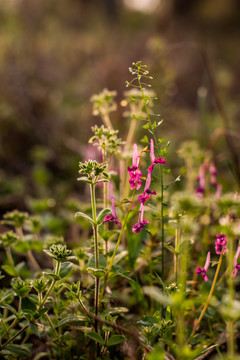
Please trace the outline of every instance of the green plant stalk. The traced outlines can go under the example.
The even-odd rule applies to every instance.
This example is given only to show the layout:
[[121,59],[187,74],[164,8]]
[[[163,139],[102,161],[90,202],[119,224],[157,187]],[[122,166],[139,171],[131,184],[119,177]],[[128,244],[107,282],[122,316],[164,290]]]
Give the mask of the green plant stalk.
[[[176,310],[176,326],[177,342],[179,350],[179,357],[176,358],[178,359],[185,359],[183,358],[182,357],[182,350],[184,346],[185,342],[185,329],[184,318],[185,306],[184,308],[186,293],[186,278],[188,263],[188,256],[189,250],[187,245],[185,246],[184,246],[182,251],[180,255],[179,264],[179,277],[178,281],[179,285],[179,293],[178,306]],[[178,245],[179,247],[179,242],[182,240],[178,238]]]
[[16,333],[5,343],[1,346],[0,347],[0,352],[3,349],[9,344],[23,332],[29,327],[29,324],[26,325]]
[[[234,280],[232,276],[233,270],[233,242],[231,237],[229,235],[228,240],[228,266],[229,264],[228,281],[229,301],[228,305],[230,309],[230,313],[233,308],[233,304],[235,295],[234,286]],[[230,359],[234,359],[235,357],[235,349],[234,328],[234,319],[230,319],[232,320],[228,320],[227,324],[228,340],[228,345],[227,347],[228,351],[228,355]]]
[[[41,303],[38,310],[40,310],[43,306],[47,300],[47,299],[51,292],[57,280],[55,279],[53,279],[51,285],[50,285],[48,290]],[[60,270],[60,266],[61,262],[58,261],[56,266],[55,273],[57,275],[59,275]]]
[[15,266],[12,255],[11,250],[11,248],[10,247],[6,247],[5,249],[6,251],[7,258],[11,266],[12,264],[13,268]]
[[[103,185],[103,198],[104,208],[106,209],[108,206],[108,182],[104,182]],[[102,152],[103,159],[103,163],[107,165],[108,165],[107,158],[106,150],[105,148]],[[106,239],[105,242],[105,249],[106,261],[107,263],[108,245],[108,239]],[[108,229],[108,224],[106,221],[104,224],[104,233],[107,233]],[[107,166],[107,170],[108,172],[108,168]]]
[[[90,185],[91,195],[92,215],[94,224],[93,226],[94,242],[94,246],[95,264],[95,268],[98,269],[99,267],[99,259],[98,238],[98,229],[97,220],[96,205],[95,188],[95,184],[91,183],[93,184]],[[95,315],[98,316],[99,306],[99,296],[100,280],[99,278],[95,278],[95,294],[94,303],[95,311]],[[99,321],[95,320],[95,331],[98,332],[98,322]]]
[[214,291],[218,276],[222,262],[223,254],[223,249],[222,252],[220,256],[218,264],[213,281],[208,297],[204,307],[198,319],[190,336],[188,340],[188,342],[190,341],[195,334],[205,313],[209,304]]
[[[162,223],[161,232],[161,236],[162,254],[162,258],[161,269],[162,273],[161,276],[164,281],[164,244],[165,240],[164,223],[164,211],[163,204],[164,194],[163,173],[162,164],[160,164],[160,177],[161,197],[161,225]],[[149,127],[153,136],[154,144],[155,144],[157,148],[157,152],[159,157],[161,156],[160,153],[158,146],[158,142],[153,128],[148,108],[147,101],[145,100],[144,91],[141,81],[141,76],[139,72],[139,67],[138,70],[138,75],[137,77],[140,91],[141,91],[144,101],[144,107],[146,112],[149,125]]]
[[112,131],[113,129],[113,127],[108,113],[107,113],[103,115],[102,116],[102,120],[106,127],[111,129]]
[[175,233],[175,245],[174,262],[174,267],[175,279],[176,285],[178,282],[179,264],[179,230],[180,232],[179,225],[179,220],[177,220],[177,227]]
[[[33,266],[35,271],[39,272],[40,270],[41,272],[41,268],[34,257],[31,250],[29,250],[26,254],[27,257],[30,262]],[[24,237],[23,232],[21,227],[16,227],[16,231],[19,236],[20,240],[23,241],[24,241]]]
[[[119,236],[113,253],[111,259],[111,260],[104,278],[104,282],[102,287],[99,301],[101,302],[104,294],[108,277],[114,262],[115,257],[119,246],[126,226],[129,214],[131,210],[132,205],[135,197],[136,189],[136,185],[135,188],[133,191],[132,199],[131,200],[125,216]],[[140,159],[141,161],[141,156]]]
[[18,311],[17,316],[11,324],[7,330],[2,336],[2,338],[6,336],[6,335],[8,336],[9,331],[18,324],[21,312],[21,306],[22,302],[21,298],[19,298]]

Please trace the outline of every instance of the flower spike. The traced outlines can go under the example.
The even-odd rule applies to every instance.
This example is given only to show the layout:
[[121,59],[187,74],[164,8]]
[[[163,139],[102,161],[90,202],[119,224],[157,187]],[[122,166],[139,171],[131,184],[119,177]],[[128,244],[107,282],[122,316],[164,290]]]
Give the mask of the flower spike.
[[234,257],[233,266],[234,269],[233,270],[232,277],[235,277],[237,274],[238,270],[240,270],[240,265],[237,264],[237,260],[240,253],[240,246],[238,246],[236,253]]

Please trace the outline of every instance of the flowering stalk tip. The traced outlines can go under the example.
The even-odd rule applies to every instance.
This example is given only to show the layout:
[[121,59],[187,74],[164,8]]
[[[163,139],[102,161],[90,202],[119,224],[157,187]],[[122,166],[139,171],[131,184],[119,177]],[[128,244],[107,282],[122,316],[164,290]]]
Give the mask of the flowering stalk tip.
[[207,277],[206,273],[210,264],[210,252],[208,252],[205,264],[203,268],[197,268],[196,273],[197,274],[201,274],[203,278],[203,279],[205,282],[208,281],[208,275]]
[[116,217],[116,210],[113,196],[111,199],[112,201],[112,211],[111,215],[106,215],[104,218],[103,222],[113,221],[114,222],[119,226],[121,227],[122,226],[121,222],[118,221]]

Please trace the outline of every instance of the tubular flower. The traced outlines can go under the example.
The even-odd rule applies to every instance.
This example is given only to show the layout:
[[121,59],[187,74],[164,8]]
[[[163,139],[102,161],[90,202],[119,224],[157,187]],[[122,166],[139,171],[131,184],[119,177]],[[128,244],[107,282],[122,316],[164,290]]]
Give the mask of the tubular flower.
[[119,226],[121,227],[122,226],[121,222],[118,221],[116,217],[116,210],[113,196],[111,199],[112,201],[112,211],[111,215],[106,215],[104,218],[103,222],[113,221],[114,222]]
[[222,248],[223,250],[223,254],[227,253],[226,252],[226,247],[227,239],[225,234],[221,233],[222,234],[216,234],[217,241],[216,239],[215,244],[215,248],[216,254],[220,255],[222,252]]
[[137,150],[137,146],[135,143],[133,146],[133,154],[132,163],[132,167],[128,167],[128,172],[130,177],[129,181],[131,190],[134,190],[136,185],[136,189],[139,190],[141,186],[141,180],[142,174],[140,170],[138,169],[139,161],[139,156]]
[[151,191],[149,188],[151,183],[151,175],[152,171],[151,170],[150,172],[148,168],[148,173],[143,194],[141,194],[138,198],[139,203],[141,204],[145,204],[145,202],[149,199],[151,194],[156,195],[156,193],[155,191]]
[[150,141],[150,156],[152,164],[151,167],[153,164],[153,166],[159,163],[164,164],[167,162],[162,158],[157,158],[157,159],[155,158],[154,149],[154,142],[152,138]]
[[234,257],[233,266],[233,270],[232,277],[235,277],[237,274],[238,270],[240,270],[240,265],[237,264],[237,260],[240,253],[240,246],[238,246],[236,253]]
[[205,264],[203,268],[197,268],[196,273],[197,274],[201,274],[203,278],[203,279],[205,282],[208,281],[208,277],[207,277],[206,273],[210,264],[210,252],[208,252]]
[[198,178],[198,187],[196,191],[197,194],[202,197],[204,193],[205,187],[205,166],[203,163],[200,167]]
[[141,202],[139,214],[139,219],[138,219],[139,221],[132,227],[132,231],[137,233],[137,234],[143,229],[144,229],[146,224],[149,224],[149,221],[147,221],[143,220],[144,208],[144,204],[142,203]]

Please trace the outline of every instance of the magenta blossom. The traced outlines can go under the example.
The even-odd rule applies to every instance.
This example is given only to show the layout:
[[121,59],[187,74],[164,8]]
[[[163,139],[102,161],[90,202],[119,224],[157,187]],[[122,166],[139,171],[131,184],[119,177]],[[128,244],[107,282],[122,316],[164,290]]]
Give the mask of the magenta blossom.
[[203,268],[198,267],[196,271],[196,274],[201,274],[203,278],[203,279],[205,282],[208,281],[208,277],[207,277],[206,273],[210,264],[210,252],[208,252],[205,264]]
[[133,154],[132,163],[132,167],[128,167],[128,172],[130,177],[129,181],[131,190],[134,190],[136,185],[136,190],[139,190],[141,186],[141,180],[142,174],[140,170],[138,168],[139,164],[139,160],[140,158],[137,151],[137,146],[135,143],[133,146]]
[[157,159],[155,158],[154,149],[154,142],[152,138],[150,141],[150,156],[152,164],[151,167],[153,164],[153,166],[159,163],[164,164],[167,162],[162,158],[157,158]]
[[111,215],[106,215],[104,218],[103,222],[113,221],[114,222],[119,226],[121,227],[122,226],[121,222],[118,221],[116,217],[116,210],[113,196],[111,199],[112,201],[112,211]]
[[147,221],[143,220],[144,209],[144,205],[145,204],[141,203],[140,207],[138,223],[137,223],[132,227],[132,231],[137,233],[137,234],[143,229],[144,229],[146,224],[149,224],[149,221]]
[[216,234],[217,241],[216,239],[215,244],[215,248],[216,254],[220,255],[222,252],[223,249],[223,254],[227,253],[226,252],[226,247],[227,239],[225,234],[221,233],[222,234]]
[[204,193],[205,187],[205,166],[203,163],[200,167],[198,178],[198,187],[196,191],[197,194],[202,197]]
[[145,204],[145,202],[149,199],[151,194],[156,195],[156,193],[155,191],[151,191],[149,188],[151,183],[151,175],[152,169],[150,172],[148,168],[148,173],[147,177],[143,194],[141,194],[138,198],[139,203],[141,204]]
[[235,277],[237,274],[238,270],[240,270],[240,265],[237,264],[237,260],[240,253],[240,246],[238,246],[236,253],[234,257],[233,266],[234,269],[233,270],[232,277]]

